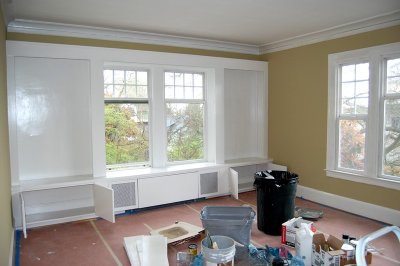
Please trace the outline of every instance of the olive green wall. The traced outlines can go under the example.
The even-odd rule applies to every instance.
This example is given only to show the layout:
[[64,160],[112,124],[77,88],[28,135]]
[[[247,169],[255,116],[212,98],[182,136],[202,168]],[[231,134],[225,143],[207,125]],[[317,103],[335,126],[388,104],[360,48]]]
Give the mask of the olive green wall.
[[10,165],[9,151],[8,130],[7,102],[6,77],[6,29],[1,8],[0,10],[0,215],[1,219],[0,234],[0,265],[8,265],[9,263],[10,246],[12,235],[11,202],[11,188]]
[[319,43],[263,55],[263,59],[269,62],[269,78],[268,133],[269,156],[279,163],[288,166],[290,170],[299,174],[301,185],[334,194],[394,209],[400,210],[400,191],[328,177],[324,170],[326,166],[327,132],[328,66],[328,54],[373,46],[396,42],[400,42],[400,26],[392,27]]

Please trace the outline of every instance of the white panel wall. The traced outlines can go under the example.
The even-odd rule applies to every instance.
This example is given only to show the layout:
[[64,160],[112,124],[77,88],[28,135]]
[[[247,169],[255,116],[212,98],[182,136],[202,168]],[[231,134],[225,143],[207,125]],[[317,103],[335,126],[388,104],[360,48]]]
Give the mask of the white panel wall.
[[224,92],[225,98],[224,107],[225,118],[224,122],[225,140],[225,160],[229,160],[241,158],[256,157],[263,157],[267,154],[264,150],[264,137],[262,137],[265,129],[266,117],[266,107],[260,99],[263,99],[266,92],[266,86],[262,79],[263,73],[258,71],[244,70],[225,69],[224,76]]
[[43,58],[24,57],[15,57],[15,89],[10,92],[15,93],[16,119],[16,132],[18,156],[19,180],[26,180],[51,177],[83,175],[92,173],[92,153],[90,106],[90,66],[88,60],[78,60]]

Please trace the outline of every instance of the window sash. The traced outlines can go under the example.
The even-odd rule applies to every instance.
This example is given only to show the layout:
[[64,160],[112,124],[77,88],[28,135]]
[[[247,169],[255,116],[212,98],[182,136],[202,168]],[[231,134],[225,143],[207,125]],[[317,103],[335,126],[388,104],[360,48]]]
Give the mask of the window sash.
[[[125,140],[121,147],[112,140],[106,138],[106,168],[110,170],[115,169],[128,168],[144,166],[149,166],[151,161],[151,152],[150,141],[151,137],[150,128],[151,123],[150,118],[151,107],[149,97],[149,71],[141,69],[126,67],[108,67],[106,66],[103,71],[104,81],[103,79],[105,111],[107,105],[116,105],[114,106],[132,105],[133,109],[135,105],[140,106],[147,106],[147,114],[145,119],[147,122],[140,121],[142,122],[134,121],[137,123],[137,130],[143,134],[142,140],[135,139],[133,135],[127,140]],[[138,96],[133,98],[132,95],[128,95],[126,89],[129,88],[139,88],[137,87],[145,88],[145,93],[142,92],[142,97]],[[119,86],[119,88],[123,88],[124,97],[114,96],[114,92],[115,86]],[[140,148],[136,149],[129,148],[136,145],[140,145],[137,147],[144,147],[145,151]],[[112,156],[121,156],[123,159],[111,159]],[[114,137],[129,137],[123,135],[117,135]],[[118,129],[119,125],[115,123],[114,128]],[[108,90],[106,90],[112,86],[112,93]],[[143,160],[138,160],[134,157],[145,159]],[[133,116],[132,119],[128,119],[127,124],[130,120],[134,120]],[[115,163],[109,163],[110,159]],[[132,154],[134,150],[139,151]],[[107,135],[107,127],[105,133]],[[119,77],[115,78],[117,74]],[[128,160],[130,158],[134,160]]]

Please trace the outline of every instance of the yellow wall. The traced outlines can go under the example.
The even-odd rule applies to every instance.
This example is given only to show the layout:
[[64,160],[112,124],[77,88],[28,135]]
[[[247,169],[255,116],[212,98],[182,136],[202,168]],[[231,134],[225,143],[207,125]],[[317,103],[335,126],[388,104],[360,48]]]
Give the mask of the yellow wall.
[[327,120],[328,76],[328,54],[396,42],[400,42],[400,26],[388,28],[305,46],[263,55],[263,59],[269,62],[269,102],[268,109],[269,115],[268,119],[269,129],[269,156],[278,163],[288,165],[289,169],[299,174],[300,178],[300,185],[358,200],[395,209],[400,210],[400,191],[327,177],[324,170],[326,166]]
[[9,263],[10,246],[12,234],[11,205],[11,193],[10,162],[9,153],[8,130],[7,103],[6,76],[6,49],[5,45],[6,35],[6,29],[2,13],[0,9],[0,215],[1,219],[0,234],[0,265],[8,265]]

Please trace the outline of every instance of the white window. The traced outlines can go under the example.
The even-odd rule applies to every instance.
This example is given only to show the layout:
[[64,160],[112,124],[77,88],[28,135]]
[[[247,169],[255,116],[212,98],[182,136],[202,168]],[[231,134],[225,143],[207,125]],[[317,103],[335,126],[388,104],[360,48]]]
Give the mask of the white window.
[[327,174],[331,176],[371,184],[400,189],[400,43],[329,55],[329,79],[327,161]]
[[199,73],[176,71],[164,71],[164,80],[166,111],[167,151],[167,162],[205,160],[204,121],[205,114],[204,79],[204,73]]
[[149,77],[148,71],[127,69],[115,69],[107,68],[103,71],[104,81],[104,86],[105,112],[104,116],[105,124],[106,156],[107,169],[122,168],[149,164]]

